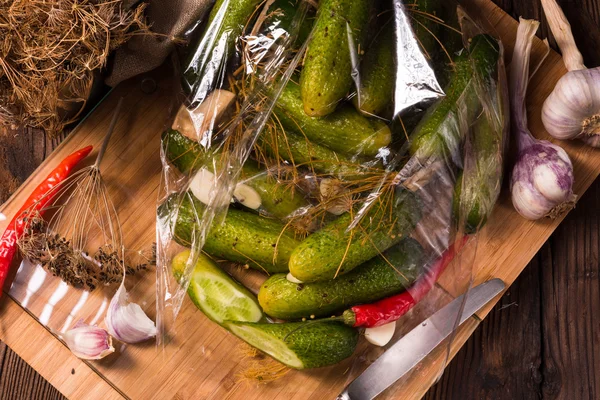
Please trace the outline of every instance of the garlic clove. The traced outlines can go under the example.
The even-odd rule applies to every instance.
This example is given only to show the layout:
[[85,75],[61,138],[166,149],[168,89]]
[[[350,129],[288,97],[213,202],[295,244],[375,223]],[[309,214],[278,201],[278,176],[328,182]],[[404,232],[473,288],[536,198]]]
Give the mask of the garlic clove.
[[[196,172],[190,183],[189,188],[193,195],[200,201],[204,204],[208,205],[210,201],[215,195],[216,184],[217,180],[216,179],[215,174],[206,168],[202,168]],[[225,206],[225,204],[215,204],[216,207]],[[233,199],[229,199],[229,201]]]
[[349,211],[352,205],[352,199],[347,190],[343,185],[341,181],[337,179],[325,178],[320,181],[319,188],[320,193],[327,205],[326,210],[330,213],[337,216],[341,215]]
[[156,327],[154,323],[145,313],[139,305],[128,301],[128,297],[123,280],[119,288],[113,297],[110,303],[105,320],[108,331],[114,338],[122,342],[131,344],[144,341],[156,336]]
[[60,336],[74,355],[80,359],[95,360],[101,359],[116,351],[112,345],[112,339],[106,330],[95,326],[85,324],[80,320],[73,328],[62,334]]
[[396,326],[396,322],[392,322],[387,324],[372,328],[365,329],[365,339],[372,344],[379,346],[384,346],[389,343],[393,336],[395,331]]
[[233,195],[236,201],[249,208],[255,210],[259,209],[262,203],[262,199],[259,193],[253,188],[245,184],[238,184],[234,190]]
[[286,279],[290,282],[298,284],[302,284],[303,282],[295,277],[290,273],[288,273],[286,277]]
[[172,129],[176,130],[191,139],[197,141],[201,139],[206,131],[215,127],[226,114],[227,110],[233,105],[236,97],[234,93],[226,90],[216,89],[208,95],[204,101],[196,108],[190,111],[184,104],[180,107],[172,125]]

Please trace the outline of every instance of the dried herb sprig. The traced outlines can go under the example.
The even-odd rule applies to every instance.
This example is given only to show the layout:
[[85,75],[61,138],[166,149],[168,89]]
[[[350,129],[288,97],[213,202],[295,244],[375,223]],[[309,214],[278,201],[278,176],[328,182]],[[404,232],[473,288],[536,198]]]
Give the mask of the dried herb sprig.
[[[71,241],[57,233],[53,233],[48,230],[48,224],[40,215],[35,215],[29,220],[23,236],[19,239],[18,244],[23,256],[35,264],[40,265],[55,276],[74,287],[92,290],[101,285],[108,285],[121,282],[123,274],[123,260],[117,250],[108,245],[98,248],[93,255],[75,249]],[[144,262],[136,265],[125,265],[126,274],[131,275],[147,270],[152,265],[156,264],[154,249],[152,254],[149,258],[142,252],[137,253],[145,258]]]
[[148,257],[141,253],[137,254],[145,258],[144,263],[133,266],[127,264],[119,218],[102,177],[100,170],[100,164],[105,153],[123,102],[121,98],[94,164],[73,174],[49,193],[55,199],[43,210],[53,214],[47,222],[42,219],[40,214],[28,213],[30,219],[28,229],[18,243],[21,251],[25,257],[39,264],[66,282],[78,288],[85,287],[92,290],[99,285],[117,283],[121,281],[124,273],[132,274],[147,269],[153,257]]
[[110,52],[124,43],[132,36],[149,32],[143,16],[144,4],[129,11],[123,10],[123,0],[58,0],[42,1],[20,0],[0,0],[0,122],[11,127],[26,125],[45,129],[49,134],[57,133],[67,124],[75,120],[84,107],[94,81],[94,73],[105,66]]

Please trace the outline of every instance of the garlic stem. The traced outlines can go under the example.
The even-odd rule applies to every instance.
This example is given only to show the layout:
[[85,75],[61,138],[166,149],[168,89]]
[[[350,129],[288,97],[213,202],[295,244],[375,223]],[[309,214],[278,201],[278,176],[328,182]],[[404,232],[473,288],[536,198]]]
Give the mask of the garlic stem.
[[562,53],[564,64],[569,71],[580,70],[586,69],[583,62],[583,58],[577,47],[572,33],[571,26],[562,10],[555,0],[541,0],[542,6],[549,25],[552,32]]
[[512,131],[516,133],[519,153],[536,142],[527,128],[528,125],[526,107],[526,95],[529,81],[530,61],[530,56],[532,45],[532,39],[539,26],[539,21],[527,20],[521,18],[511,64],[510,78],[511,108],[512,113],[511,118]]

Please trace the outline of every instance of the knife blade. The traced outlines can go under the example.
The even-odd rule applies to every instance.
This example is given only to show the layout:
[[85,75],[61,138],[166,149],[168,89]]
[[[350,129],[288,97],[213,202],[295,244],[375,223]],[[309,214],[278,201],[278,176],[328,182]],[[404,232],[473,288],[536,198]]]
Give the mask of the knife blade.
[[358,377],[338,396],[337,400],[372,400],[408,372],[428,355],[446,338],[451,334],[455,327],[457,317],[461,311],[463,301],[466,295],[466,300],[460,316],[459,325],[467,320],[486,304],[504,290],[505,284],[501,279],[493,279],[471,289],[466,293],[456,298],[412,330],[393,345]]

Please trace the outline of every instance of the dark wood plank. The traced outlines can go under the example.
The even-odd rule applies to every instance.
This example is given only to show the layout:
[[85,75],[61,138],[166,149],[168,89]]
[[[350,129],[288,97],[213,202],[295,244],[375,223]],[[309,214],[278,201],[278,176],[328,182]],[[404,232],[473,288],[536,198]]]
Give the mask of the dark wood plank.
[[544,384],[543,389],[543,399],[600,399],[600,338],[597,315],[600,309],[599,252],[600,214],[597,209],[600,204],[600,182],[597,183],[585,194],[578,206],[555,233],[541,254],[542,262],[541,284],[542,292],[541,298]]
[[0,400],[63,400],[66,398],[62,394],[45,380],[32,368],[26,363],[15,353],[10,350],[5,344],[0,342]]

